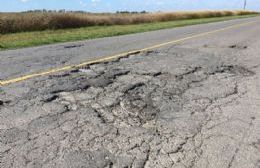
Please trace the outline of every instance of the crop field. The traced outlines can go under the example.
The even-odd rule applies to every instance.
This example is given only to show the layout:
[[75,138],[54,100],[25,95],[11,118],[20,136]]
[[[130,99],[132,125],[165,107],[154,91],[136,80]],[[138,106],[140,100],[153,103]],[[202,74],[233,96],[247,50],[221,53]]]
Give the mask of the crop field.
[[34,46],[64,42],[90,39],[136,33],[162,29],[198,24],[242,18],[258,15],[256,12],[248,11],[201,11],[199,12],[184,12],[162,13],[137,13],[133,14],[129,13],[121,13],[113,14],[109,13],[105,14],[77,13],[68,12],[66,13],[45,12],[13,13],[0,13],[0,50]]
[[228,16],[241,15],[255,14],[255,12],[247,11],[202,11],[200,12],[185,12],[163,13],[155,13],[133,14],[98,14],[76,13],[4,13],[0,14],[0,33],[10,33],[28,31],[33,31],[51,29],[78,28],[81,27],[93,26],[116,25],[124,25],[145,23],[170,21],[179,20],[190,19],[207,18]]

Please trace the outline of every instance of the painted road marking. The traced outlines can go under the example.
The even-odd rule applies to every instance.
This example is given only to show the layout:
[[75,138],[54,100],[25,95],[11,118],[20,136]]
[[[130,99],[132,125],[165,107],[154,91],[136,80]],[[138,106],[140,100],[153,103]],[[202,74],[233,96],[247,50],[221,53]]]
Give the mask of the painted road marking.
[[213,34],[219,32],[239,27],[247,25],[258,22],[256,21],[252,21],[250,22],[249,22],[238,24],[215,30],[197,34],[186,37],[179,39],[163,43],[158,44],[153,46],[137,50],[130,51],[110,56],[108,56],[90,61],[84,62],[79,64],[62,67],[58,68],[50,69],[46,71],[35,73],[19,77],[0,81],[0,86],[2,86],[10,84],[15,83],[37,77],[48,75],[59,72],[71,70],[75,69],[89,65],[99,63],[110,61],[114,59],[118,59],[141,52],[147,51],[165,46],[182,42],[192,39],[202,37]]

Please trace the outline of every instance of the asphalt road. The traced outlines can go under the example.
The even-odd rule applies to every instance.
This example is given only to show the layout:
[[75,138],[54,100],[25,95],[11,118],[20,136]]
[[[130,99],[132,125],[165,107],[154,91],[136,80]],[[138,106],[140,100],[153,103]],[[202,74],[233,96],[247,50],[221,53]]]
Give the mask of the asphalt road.
[[9,79],[51,68],[78,63],[89,60],[126,51],[147,47],[163,42],[186,37],[191,35],[223,28],[232,25],[254,21],[253,23],[230,29],[216,32],[203,37],[193,38],[179,44],[169,45],[123,58],[104,63],[99,63],[76,70],[52,74],[0,87],[0,167],[6,168],[13,167],[80,168],[84,167],[119,168],[127,167],[142,168],[162,168],[167,167],[188,168],[260,168],[260,33],[260,17],[166,30],[80,42],[63,44],[0,52],[0,79]]
[[0,52],[0,79],[7,79],[17,77],[22,75],[29,74],[56,67],[61,67],[67,65],[75,64],[105,56],[117,54],[122,52],[135,50],[140,49],[154,45],[173,40],[178,39],[192,35],[206,32],[250,21],[258,20],[260,18],[251,18],[247,19],[244,19],[215,23],[200,25],[191,26],[180,28],[170,29],[144,33],[107,38],[77,42],[45,46],[41,47],[36,47],[17,50],[13,50]]

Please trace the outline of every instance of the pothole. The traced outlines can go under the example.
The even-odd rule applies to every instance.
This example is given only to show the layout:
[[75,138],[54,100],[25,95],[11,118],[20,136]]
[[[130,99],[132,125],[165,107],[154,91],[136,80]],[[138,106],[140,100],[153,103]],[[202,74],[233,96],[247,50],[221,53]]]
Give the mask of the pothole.
[[[135,85],[135,86],[130,89],[129,89],[117,108],[121,109],[125,116],[124,117],[125,119],[130,118],[138,124],[143,124],[147,122],[148,121],[155,119],[156,116],[159,111],[157,109],[154,105],[153,103],[152,96],[152,92],[154,91],[147,89],[149,88],[145,85]],[[128,122],[131,126],[134,123],[129,123],[129,119]]]
[[[68,103],[77,106],[90,107],[96,111],[105,123],[122,124],[132,126],[141,126],[155,119],[164,113],[164,115],[181,117],[188,114],[194,113],[194,108],[192,112],[185,111],[184,107],[194,106],[194,102],[202,102],[199,100],[209,100],[198,105],[198,109],[205,109],[211,103],[216,100],[233,95],[239,94],[237,87],[237,78],[252,76],[256,73],[244,67],[236,65],[223,65],[206,67],[202,66],[189,67],[185,67],[184,72],[180,74],[172,74],[159,71],[153,72],[149,72],[141,70],[135,70],[125,67],[123,62],[119,61],[92,65],[87,68],[83,68],[62,76],[58,76],[58,79],[52,88],[52,92],[48,92],[51,96],[43,101],[47,103],[55,100],[59,101],[63,98],[56,95],[61,92],[71,93],[77,98],[77,102],[68,100]],[[101,89],[101,92],[95,93],[87,92],[92,89]],[[148,51],[145,55],[153,52]]]
[[0,100],[0,106],[3,106],[10,103],[12,102],[8,100],[9,101],[6,101]]
[[219,66],[215,68],[212,69],[213,71],[209,73],[212,74],[212,75],[218,73],[227,73],[234,74],[240,76],[244,76],[244,77],[256,75],[254,74],[256,73],[244,67],[236,65],[222,65],[224,66]]
[[248,47],[249,46],[236,44],[227,46],[212,45],[210,45],[206,44],[201,47],[206,48],[226,48],[233,49],[244,50],[248,48]]
[[84,46],[84,44],[79,44],[77,45],[70,45],[64,46],[65,49],[78,48]]
[[44,100],[42,101],[46,103],[54,101],[60,97],[57,95],[53,95],[48,97]]
[[249,46],[239,45],[236,44],[229,46],[229,48],[236,49],[247,49],[248,47]]

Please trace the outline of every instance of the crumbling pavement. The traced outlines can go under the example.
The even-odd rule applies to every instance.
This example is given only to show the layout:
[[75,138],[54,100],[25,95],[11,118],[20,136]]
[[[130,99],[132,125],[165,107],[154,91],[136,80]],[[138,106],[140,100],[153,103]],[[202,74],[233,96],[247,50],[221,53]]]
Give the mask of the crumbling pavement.
[[[13,167],[72,167],[113,167],[117,168],[130,167],[138,168],[147,167],[174,167],[178,168],[205,167],[244,167],[251,168],[260,166],[260,153],[259,132],[259,114],[249,107],[245,109],[249,94],[254,94],[254,86],[255,72],[251,69],[238,64],[232,64],[224,59],[207,53],[197,54],[197,50],[175,47],[131,55],[127,57],[105,63],[95,64],[80,69],[31,80],[1,89],[0,106],[0,164],[2,168]],[[252,86],[250,90],[248,86]]]

